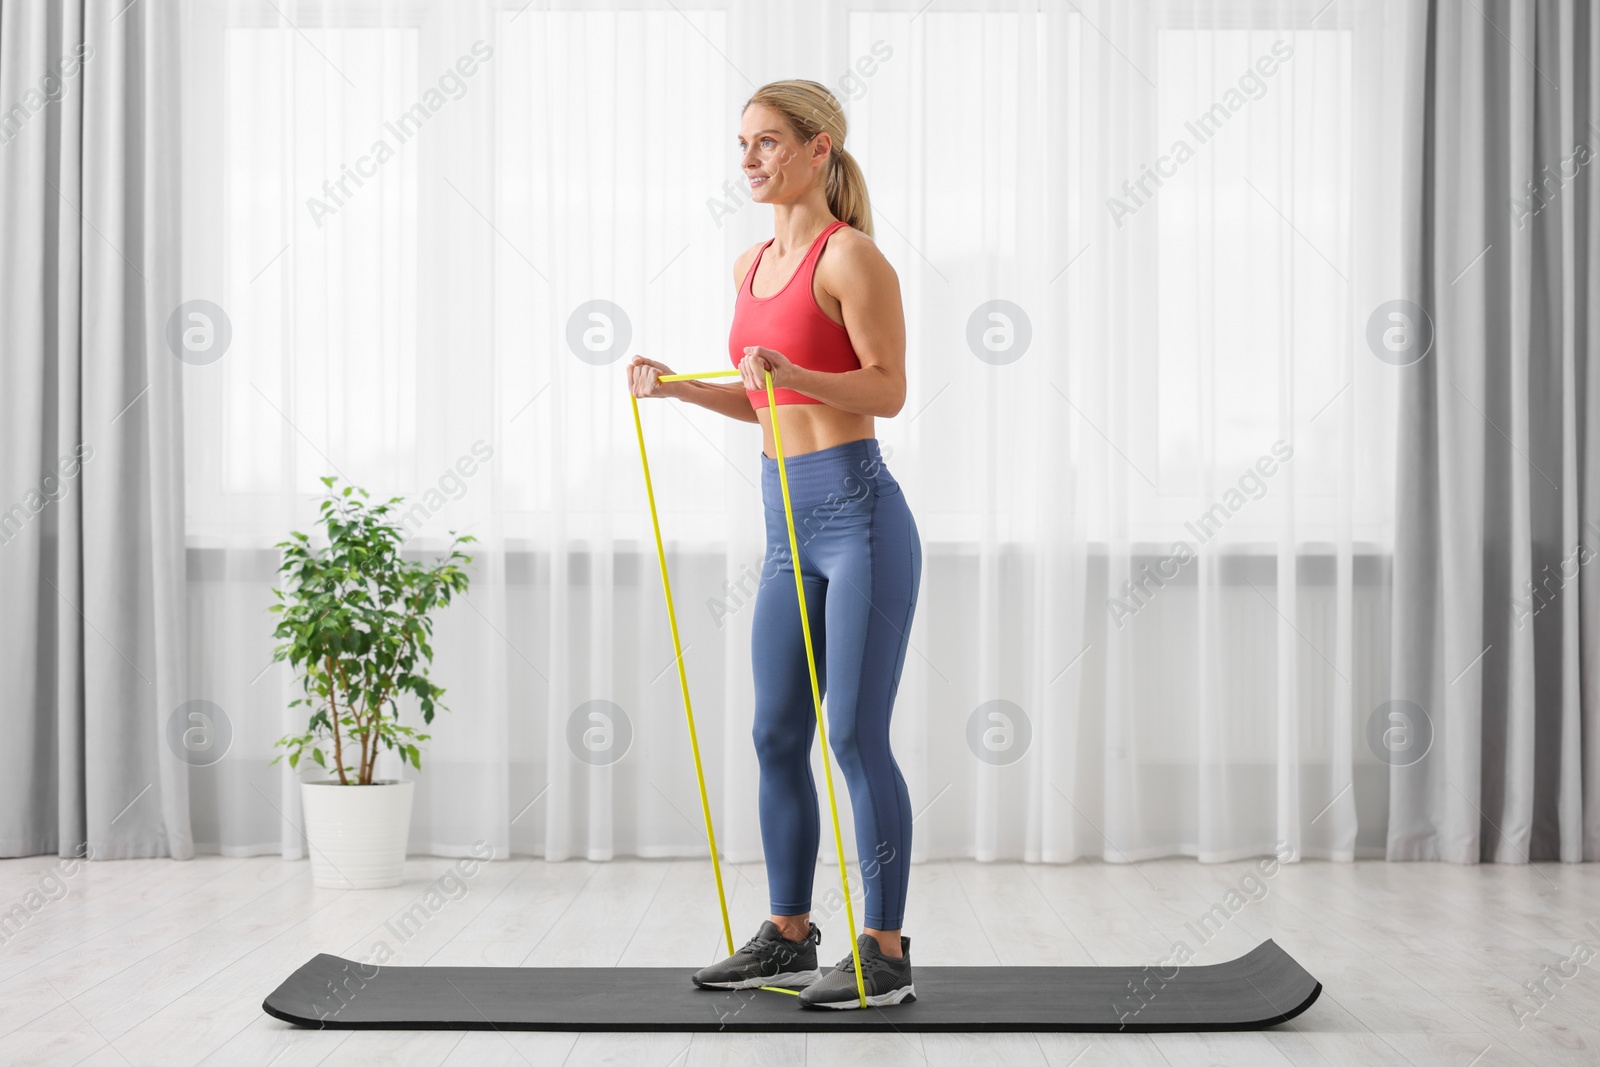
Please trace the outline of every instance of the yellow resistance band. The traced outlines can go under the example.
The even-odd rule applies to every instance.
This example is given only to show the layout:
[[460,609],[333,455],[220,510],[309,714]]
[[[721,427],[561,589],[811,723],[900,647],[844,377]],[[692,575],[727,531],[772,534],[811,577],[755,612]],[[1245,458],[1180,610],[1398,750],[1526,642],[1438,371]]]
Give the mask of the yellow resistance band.
[[[797,542],[771,375],[766,371],[766,392],[780,475],[796,587],[828,793],[858,991],[861,1009],[868,1007],[864,985],[831,770],[831,764],[800,565]],[[665,556],[636,396],[630,392],[662,578],[693,754],[724,927],[731,956],[735,951],[688,689],[678,627],[675,618]],[[738,376],[738,369],[659,376],[659,382]],[[794,990],[765,985],[761,989],[798,995]]]

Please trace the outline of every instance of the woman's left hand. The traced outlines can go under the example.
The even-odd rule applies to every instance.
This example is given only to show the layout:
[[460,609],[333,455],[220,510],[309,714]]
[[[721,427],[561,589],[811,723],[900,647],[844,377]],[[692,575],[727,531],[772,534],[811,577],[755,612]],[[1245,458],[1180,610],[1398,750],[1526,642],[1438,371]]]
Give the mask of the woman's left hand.
[[770,371],[774,388],[793,386],[796,366],[779,351],[760,346],[746,346],[744,358],[739,363],[740,376],[746,390],[766,393],[766,371]]

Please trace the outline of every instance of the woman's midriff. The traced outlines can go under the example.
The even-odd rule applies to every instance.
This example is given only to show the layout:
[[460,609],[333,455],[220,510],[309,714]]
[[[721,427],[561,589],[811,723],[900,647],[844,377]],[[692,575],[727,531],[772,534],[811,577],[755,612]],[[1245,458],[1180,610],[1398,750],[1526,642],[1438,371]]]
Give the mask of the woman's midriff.
[[[780,404],[776,408],[780,422],[785,457],[808,453],[847,442],[875,436],[874,416],[846,411],[823,404]],[[770,410],[765,407],[756,407],[756,413],[763,430],[764,441],[763,452],[768,458],[776,458],[777,454],[772,431]]]

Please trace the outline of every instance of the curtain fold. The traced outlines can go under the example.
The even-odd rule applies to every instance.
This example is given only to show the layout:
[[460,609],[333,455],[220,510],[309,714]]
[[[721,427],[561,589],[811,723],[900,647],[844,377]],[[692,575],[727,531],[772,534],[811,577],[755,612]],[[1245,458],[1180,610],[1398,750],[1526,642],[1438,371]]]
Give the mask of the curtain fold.
[[[1400,282],[1400,261],[1386,204],[1400,184],[1400,150],[1416,121],[1398,102],[1421,39],[1421,5],[1217,4],[1084,6],[1077,97],[1083,125],[1081,191],[1066,198],[1083,220],[1057,251],[1080,295],[1063,316],[1067,359],[1052,380],[1075,480],[1059,517],[1034,531],[1038,542],[1060,529],[1085,550],[1082,639],[1045,640],[1061,676],[1029,695],[1048,719],[1078,728],[1060,747],[1097,756],[1099,765],[1076,762],[1077,789],[1043,791],[1040,802],[1076,826],[1074,854],[1126,861],[1176,853],[1217,861],[1264,853],[1348,859],[1380,848],[1382,775],[1360,732],[1383,689],[1382,606],[1386,601],[1393,374],[1369,352],[1357,315]],[[1054,698],[1059,688],[1074,717],[1058,721]]]
[[178,305],[179,158],[174,69],[177,20],[165,5],[133,8],[39,3],[6,3],[0,13],[0,302],[6,340],[0,450],[0,604],[0,673],[7,678],[2,717],[12,741],[0,756],[0,855],[58,854],[110,858],[193,855],[184,747],[167,742],[187,729],[182,407],[179,362],[167,343],[168,314]]
[[1587,3],[1502,0],[1476,5],[1430,4],[1427,36],[1426,135],[1408,193],[1419,205],[1412,278],[1433,339],[1432,352],[1405,368],[1397,464],[1393,691],[1408,704],[1396,729],[1431,733],[1431,750],[1392,767],[1388,857],[1465,863],[1594,860],[1600,852],[1600,711],[1593,680],[1600,591],[1591,562],[1600,548],[1593,326],[1600,311],[1594,158],[1600,146],[1600,23]]

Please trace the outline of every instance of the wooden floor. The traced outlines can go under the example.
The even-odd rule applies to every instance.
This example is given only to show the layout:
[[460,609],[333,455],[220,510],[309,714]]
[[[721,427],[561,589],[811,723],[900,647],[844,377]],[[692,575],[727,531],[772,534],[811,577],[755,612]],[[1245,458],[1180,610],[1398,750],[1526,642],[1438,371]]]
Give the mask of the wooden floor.
[[[407,964],[696,966],[725,954],[709,861],[503,862],[477,866],[468,878],[440,883],[454,861],[413,858],[403,887],[347,893],[311,888],[308,864],[268,858],[128,861],[79,865],[72,877],[53,881],[54,857],[0,861],[0,909],[23,908],[22,928],[0,926],[0,1064],[436,1065],[617,1064],[639,1067],[727,1064],[1043,1064],[1078,1067],[1106,1064],[1437,1064],[1449,1067],[1600,1062],[1600,876],[1600,865],[1297,864],[1253,882],[1251,864],[1201,865],[1189,860],[1057,866],[941,862],[913,867],[907,922],[914,964],[1142,964],[1166,960],[1181,940],[1200,963],[1228,959],[1272,936],[1324,983],[1323,996],[1306,1014],[1269,1033],[1188,1035],[803,1035],[313,1032],[266,1017],[260,1000],[294,968],[319,951],[367,959],[385,940]],[[765,915],[764,871],[758,864],[724,868],[736,938],[742,944]],[[822,917],[825,967],[849,952],[843,913]],[[834,868],[819,866],[816,901],[837,881]],[[417,904],[411,928],[392,925]],[[1207,930],[1198,921],[1217,906]]]

